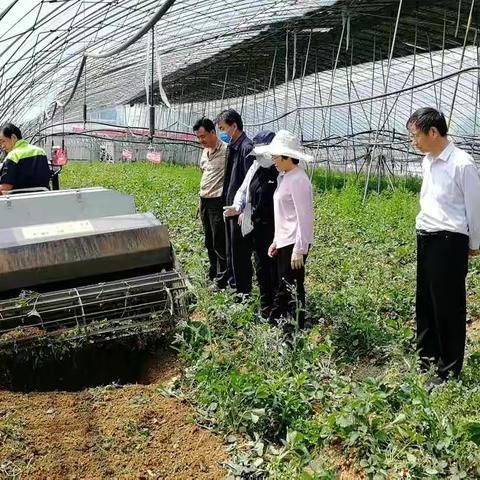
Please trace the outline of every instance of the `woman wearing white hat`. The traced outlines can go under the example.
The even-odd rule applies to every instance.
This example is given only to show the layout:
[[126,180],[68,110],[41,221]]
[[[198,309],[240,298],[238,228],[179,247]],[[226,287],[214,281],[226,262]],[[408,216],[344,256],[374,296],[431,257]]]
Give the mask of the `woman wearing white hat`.
[[[291,316],[297,321],[300,328],[304,327],[305,311],[305,293],[304,284],[305,270],[304,266],[306,258],[313,241],[313,199],[311,182],[303,169],[299,165],[300,161],[311,161],[312,157],[304,153],[299,140],[296,136],[285,130],[280,130],[269,145],[256,147],[253,154],[270,153],[277,169],[280,173],[278,179],[278,186],[274,195],[275,236],[268,253],[272,257],[277,257],[277,267],[279,283],[270,320],[274,321]],[[292,297],[292,286],[295,291]]]

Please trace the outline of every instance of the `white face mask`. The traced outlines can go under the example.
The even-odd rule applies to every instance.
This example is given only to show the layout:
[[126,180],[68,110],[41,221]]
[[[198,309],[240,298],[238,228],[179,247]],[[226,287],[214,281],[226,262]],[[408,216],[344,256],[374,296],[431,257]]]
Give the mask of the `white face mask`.
[[260,167],[264,168],[268,168],[272,166],[273,162],[270,154],[257,154],[256,157],[256,161]]

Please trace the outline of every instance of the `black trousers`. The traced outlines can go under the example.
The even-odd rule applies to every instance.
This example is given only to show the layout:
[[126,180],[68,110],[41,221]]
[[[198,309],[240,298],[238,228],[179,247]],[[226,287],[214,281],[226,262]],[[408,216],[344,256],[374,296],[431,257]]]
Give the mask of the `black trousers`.
[[227,269],[226,252],[226,247],[225,230],[223,216],[223,202],[221,197],[216,198],[200,198],[200,215],[204,230],[205,238],[205,245],[208,253],[209,263],[209,271],[208,273],[210,280],[218,279],[225,275]]
[[274,298],[276,290],[277,281],[276,266],[276,259],[268,256],[268,250],[274,238],[274,222],[262,221],[254,222],[252,233],[256,275],[259,287],[260,297],[260,305],[261,313],[264,318],[269,318],[274,304]]
[[442,231],[433,233],[417,232],[417,279],[416,302],[417,350],[420,357],[421,368],[425,370],[429,368],[432,363],[436,365],[438,376],[445,379],[451,372],[455,376],[459,375],[463,364],[466,335],[466,295],[465,280],[468,269],[468,263],[469,241],[468,236],[457,233]]
[[[298,324],[300,328],[304,328],[305,318],[305,290],[304,286],[305,272],[305,267],[295,270],[291,269],[291,258],[294,244],[277,249],[276,261],[277,267],[277,290],[275,296],[274,305],[269,319],[274,322],[282,317],[290,316],[294,319],[298,319]],[[308,256],[304,255],[304,264]]]
[[231,287],[236,289],[238,293],[247,294],[251,294],[252,284],[252,280],[253,270],[251,258],[252,254],[252,238],[251,234],[243,237],[240,226],[238,224],[238,216],[227,217],[225,223],[225,230],[227,250],[227,273],[224,279],[228,282]]

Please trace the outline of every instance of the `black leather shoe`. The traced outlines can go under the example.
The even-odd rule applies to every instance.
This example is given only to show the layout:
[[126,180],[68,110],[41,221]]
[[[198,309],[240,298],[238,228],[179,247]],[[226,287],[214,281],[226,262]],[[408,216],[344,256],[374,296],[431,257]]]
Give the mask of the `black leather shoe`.
[[429,393],[436,387],[442,385],[447,382],[446,381],[446,380],[438,376],[436,376],[426,382],[425,384],[425,388]]

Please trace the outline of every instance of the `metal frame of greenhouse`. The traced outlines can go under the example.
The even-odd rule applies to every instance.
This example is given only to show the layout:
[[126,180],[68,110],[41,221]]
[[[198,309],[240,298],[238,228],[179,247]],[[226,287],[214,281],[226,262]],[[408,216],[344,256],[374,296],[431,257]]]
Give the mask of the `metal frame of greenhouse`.
[[416,172],[420,157],[409,147],[405,123],[411,113],[420,106],[435,106],[448,116],[451,136],[479,161],[480,37],[480,6],[473,0],[439,0],[435,2],[400,0],[240,0],[227,4],[215,1],[173,0],[151,1],[147,0],[87,1],[19,0],[11,2],[0,14],[0,120],[20,123],[36,141],[52,144],[60,137],[71,147],[90,152],[100,142],[116,142],[139,149],[157,147],[168,151],[168,156],[190,163],[199,157],[191,127],[200,115],[215,116],[222,108],[235,107],[244,117],[247,133],[254,134],[257,130],[287,128],[297,133],[318,163],[332,168],[388,175]]

